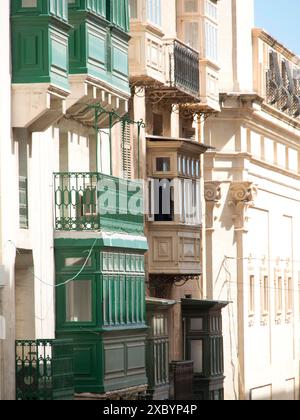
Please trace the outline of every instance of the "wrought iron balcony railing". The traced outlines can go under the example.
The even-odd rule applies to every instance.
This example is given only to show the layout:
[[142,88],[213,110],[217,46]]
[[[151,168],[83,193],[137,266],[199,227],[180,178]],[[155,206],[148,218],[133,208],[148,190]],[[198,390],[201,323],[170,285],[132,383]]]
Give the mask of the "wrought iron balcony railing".
[[143,234],[144,228],[143,185],[141,181],[133,181],[117,178],[99,173],[80,173],[55,173],[54,178],[55,200],[55,228],[59,231],[82,231],[93,230],[97,231],[101,230],[106,231]]
[[278,54],[275,52],[270,52],[270,67],[266,76],[266,99],[267,103],[294,118],[299,118],[300,114],[300,79],[294,75],[290,64],[287,60],[283,60],[279,66]]
[[72,340],[21,340],[16,342],[16,400],[72,400],[74,395],[73,347]]
[[200,80],[199,57],[199,53],[186,45],[182,43],[177,40],[174,40],[172,46],[173,51],[170,54],[170,83],[177,88],[196,97],[200,97]]

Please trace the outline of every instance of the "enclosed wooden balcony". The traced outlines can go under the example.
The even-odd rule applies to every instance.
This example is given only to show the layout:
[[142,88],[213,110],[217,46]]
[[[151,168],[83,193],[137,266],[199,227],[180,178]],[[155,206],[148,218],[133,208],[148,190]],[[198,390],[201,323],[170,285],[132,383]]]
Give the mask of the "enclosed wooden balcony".
[[100,103],[108,109],[113,109],[119,112],[127,112],[127,102],[130,96],[129,83],[128,48],[129,34],[128,0],[109,1],[103,0],[92,1],[86,0],[77,0],[69,3],[69,21],[73,28],[70,33],[70,79],[71,93],[67,101],[67,113],[74,118],[82,118],[86,111],[83,105]]
[[202,274],[201,259],[201,230],[200,225],[188,225],[166,222],[148,223],[148,241],[149,245],[148,262],[148,269],[150,274],[159,276],[168,275],[180,276],[185,275],[196,276]]
[[200,166],[200,156],[209,148],[203,144],[191,140],[150,136],[147,140],[147,163],[149,183],[149,211],[147,228],[148,230],[149,248],[148,261],[149,273],[156,275],[162,274],[169,275],[198,275],[202,273],[201,262],[201,222],[202,218],[200,180],[201,175]]
[[193,0],[193,7],[186,7],[186,2],[177,1],[177,34],[180,39],[186,42],[199,53],[200,87],[200,103],[196,105],[195,111],[211,112],[220,111],[219,94],[219,80],[220,76],[218,34],[219,29],[218,10],[218,2],[215,0]]
[[24,2],[20,0],[12,1],[12,69],[13,127],[28,128],[32,131],[43,131],[64,114],[66,98],[69,94],[69,85],[68,78],[69,74],[68,55],[68,36],[70,28],[68,21],[68,0],[37,0],[33,2]]
[[131,32],[132,38],[130,42],[129,54],[131,69],[131,83],[136,86],[145,86],[148,90],[150,95],[154,97],[159,97],[163,96],[165,100],[170,100],[174,103],[191,103],[198,102],[200,98],[200,81],[199,58],[199,53],[177,39],[164,39],[161,33],[153,32],[152,27],[142,26],[140,27],[133,27]]

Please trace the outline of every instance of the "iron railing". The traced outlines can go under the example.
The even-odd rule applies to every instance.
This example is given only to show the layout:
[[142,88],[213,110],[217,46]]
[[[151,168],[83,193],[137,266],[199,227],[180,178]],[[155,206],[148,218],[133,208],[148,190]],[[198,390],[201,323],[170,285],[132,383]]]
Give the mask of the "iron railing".
[[59,231],[68,231],[103,230],[142,234],[144,230],[143,185],[141,181],[132,181],[118,178],[98,173],[55,173],[54,178],[55,200],[55,228]]
[[72,400],[74,395],[73,349],[72,340],[21,340],[16,342],[16,400]]
[[[173,85],[178,88],[198,98],[200,94],[200,80],[199,57],[199,53],[186,45],[182,43],[177,40],[173,41],[173,66],[171,63],[170,70],[170,80]],[[169,58],[172,64],[172,57]]]
[[283,60],[279,66],[278,54],[275,52],[271,52],[269,60],[270,61],[269,68],[266,75],[266,99],[267,103],[275,107],[281,111],[284,112],[294,118],[298,118],[300,115],[300,84],[299,79],[294,77],[290,64],[287,60]]

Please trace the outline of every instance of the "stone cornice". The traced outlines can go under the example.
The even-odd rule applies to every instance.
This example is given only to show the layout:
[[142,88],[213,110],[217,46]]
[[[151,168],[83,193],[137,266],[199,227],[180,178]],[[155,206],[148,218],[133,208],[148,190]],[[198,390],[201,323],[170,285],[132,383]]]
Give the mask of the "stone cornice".
[[254,28],[253,31],[253,35],[257,37],[263,41],[276,51],[281,54],[290,61],[294,63],[299,65],[299,58],[295,53],[280,42],[263,29],[259,28]]

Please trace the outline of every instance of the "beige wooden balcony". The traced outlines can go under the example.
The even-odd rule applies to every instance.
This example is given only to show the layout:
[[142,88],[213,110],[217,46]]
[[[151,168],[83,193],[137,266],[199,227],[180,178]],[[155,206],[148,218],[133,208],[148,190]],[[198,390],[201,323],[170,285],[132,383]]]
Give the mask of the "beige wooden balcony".
[[187,103],[199,102],[200,96],[200,82],[199,57],[199,53],[175,38],[166,39],[159,28],[155,28],[149,25],[139,23],[131,26],[131,38],[129,50],[130,64],[131,83],[136,86],[144,86],[152,91],[152,95],[162,96],[166,99],[170,99],[175,103]]
[[149,274],[196,275],[202,274],[201,257],[201,233],[200,226],[190,226],[167,222],[153,222],[148,224],[148,239],[149,243],[148,264]]
[[202,218],[200,180],[201,175],[200,168],[200,156],[209,148],[203,144],[185,139],[150,136],[147,139],[147,165],[149,182],[148,187],[149,206],[147,230],[149,243],[148,266],[150,275],[196,276],[202,273],[201,261],[201,224]]

